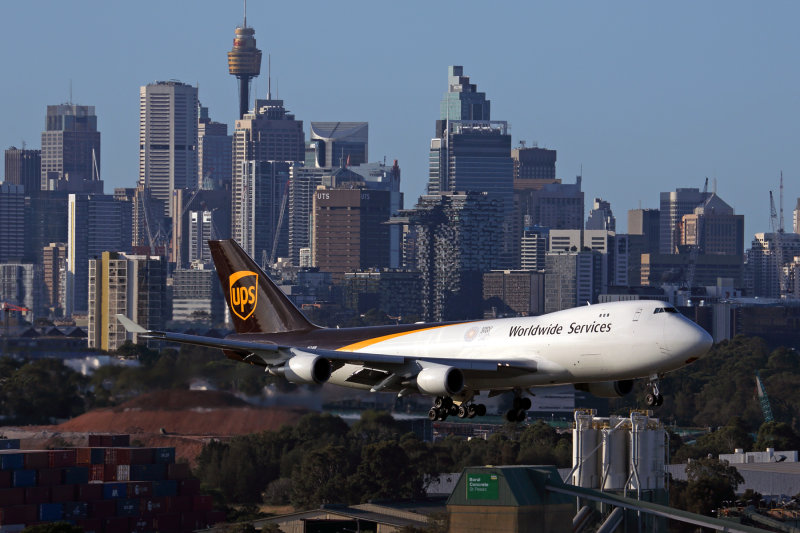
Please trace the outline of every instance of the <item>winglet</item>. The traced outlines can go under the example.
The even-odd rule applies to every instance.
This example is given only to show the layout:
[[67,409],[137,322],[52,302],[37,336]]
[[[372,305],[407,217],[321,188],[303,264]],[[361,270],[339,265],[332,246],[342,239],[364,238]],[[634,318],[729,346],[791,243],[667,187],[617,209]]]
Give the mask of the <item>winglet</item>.
[[149,332],[147,330],[122,314],[116,314],[116,317],[128,333],[136,333],[140,334]]

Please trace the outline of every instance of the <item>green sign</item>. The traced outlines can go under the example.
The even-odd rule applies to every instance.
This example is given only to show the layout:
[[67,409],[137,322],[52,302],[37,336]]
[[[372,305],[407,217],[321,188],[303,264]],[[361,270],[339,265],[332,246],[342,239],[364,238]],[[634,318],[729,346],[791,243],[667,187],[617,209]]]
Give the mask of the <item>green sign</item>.
[[466,496],[468,500],[472,499],[485,500],[498,500],[498,477],[496,474],[476,473],[467,474],[467,492]]

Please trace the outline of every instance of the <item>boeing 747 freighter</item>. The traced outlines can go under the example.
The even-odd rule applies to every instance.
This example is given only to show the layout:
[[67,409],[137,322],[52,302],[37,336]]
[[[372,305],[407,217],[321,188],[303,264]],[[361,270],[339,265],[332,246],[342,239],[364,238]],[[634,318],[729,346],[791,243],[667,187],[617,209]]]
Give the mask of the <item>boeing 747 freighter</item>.
[[395,392],[399,395],[418,393],[435,397],[429,418],[443,421],[449,414],[463,418],[485,415],[485,405],[474,401],[483,394],[491,396],[512,390],[514,396],[513,408],[505,414],[508,421],[523,421],[530,404],[530,388],[568,384],[601,397],[623,396],[632,390],[634,378],[648,379],[647,405],[656,407],[664,401],[658,387],[661,375],[684,366],[703,356],[713,343],[710,335],[667,303],[656,301],[632,301],[590,305],[539,316],[446,323],[424,323],[354,328],[322,328],[310,322],[234,240],[208,241],[237,333],[222,339],[176,333],[145,330],[122,315],[116,315],[128,330],[155,339],[219,348],[230,359],[265,367],[266,371],[295,383],[328,383],[373,391]]

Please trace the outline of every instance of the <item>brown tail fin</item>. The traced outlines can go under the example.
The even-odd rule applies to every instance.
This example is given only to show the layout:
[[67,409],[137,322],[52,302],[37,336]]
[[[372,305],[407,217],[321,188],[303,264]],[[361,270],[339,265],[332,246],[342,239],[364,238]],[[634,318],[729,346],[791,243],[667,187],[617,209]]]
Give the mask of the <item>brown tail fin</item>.
[[212,241],[208,242],[220,281],[237,333],[273,333],[310,330],[318,327],[308,321],[301,312],[233,239]]

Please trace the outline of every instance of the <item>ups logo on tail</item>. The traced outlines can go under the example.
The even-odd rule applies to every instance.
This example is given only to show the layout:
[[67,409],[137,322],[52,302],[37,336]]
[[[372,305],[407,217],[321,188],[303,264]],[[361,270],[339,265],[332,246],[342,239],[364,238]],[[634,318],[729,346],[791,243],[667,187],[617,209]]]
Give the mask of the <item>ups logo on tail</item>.
[[229,275],[230,305],[231,309],[234,314],[243,320],[247,320],[252,315],[255,310],[257,305],[258,283],[258,277],[257,273],[250,271],[241,271]]

